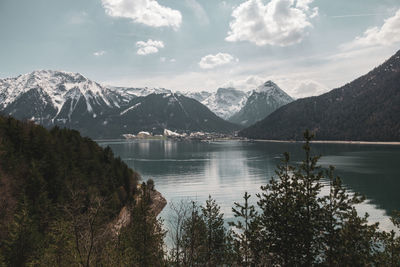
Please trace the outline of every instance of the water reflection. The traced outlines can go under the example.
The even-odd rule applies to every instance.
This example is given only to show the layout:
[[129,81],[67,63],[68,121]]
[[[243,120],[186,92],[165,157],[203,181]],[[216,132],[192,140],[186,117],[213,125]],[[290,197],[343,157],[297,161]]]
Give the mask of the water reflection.
[[[250,192],[253,196],[260,191],[260,186],[265,184],[274,174],[275,168],[282,158],[282,152],[290,152],[292,161],[298,163],[303,159],[301,144],[293,143],[266,143],[226,142],[205,143],[197,142],[176,142],[165,140],[137,140],[139,141],[109,142],[101,142],[103,146],[109,145],[117,156],[121,157],[129,166],[139,172],[144,179],[153,178],[158,189],[164,194],[168,201],[177,201],[183,198],[191,198],[203,203],[210,193],[221,206],[226,218],[232,217],[231,208],[234,201],[240,201],[245,191]],[[400,147],[395,146],[334,144],[312,144],[313,153],[324,155],[319,162],[325,167],[332,165],[336,166],[336,173],[341,176],[345,184],[349,189],[365,195],[369,201],[359,208],[371,214],[371,220],[386,223],[387,218],[386,214],[395,209],[400,209],[400,195],[398,191],[400,184],[400,167],[398,163],[400,159]],[[166,218],[169,212],[168,208],[163,211],[162,216]]]

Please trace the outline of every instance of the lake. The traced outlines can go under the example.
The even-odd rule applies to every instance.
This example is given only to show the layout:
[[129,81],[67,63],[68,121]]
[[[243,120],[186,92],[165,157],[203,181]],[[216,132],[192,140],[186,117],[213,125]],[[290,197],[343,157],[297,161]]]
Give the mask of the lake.
[[[169,202],[177,202],[183,199],[191,199],[196,200],[202,205],[210,194],[217,201],[225,215],[225,219],[232,219],[231,207],[235,201],[242,201],[243,194],[246,190],[251,194],[254,203],[256,199],[255,193],[260,192],[260,186],[265,185],[273,175],[277,164],[281,162],[283,152],[289,152],[293,163],[299,163],[303,158],[302,143],[288,143],[225,141],[208,143],[202,142],[159,140],[121,140],[119,141],[99,141],[100,146],[110,146],[116,155],[121,157],[130,167],[141,174],[143,181],[151,178],[155,181],[156,189],[160,191]],[[358,207],[359,212],[369,212],[371,222],[380,222],[383,229],[391,229],[391,224],[388,218],[388,214],[395,209],[400,209],[400,146],[389,145],[325,144],[312,144],[312,153],[322,155],[320,164],[325,167],[333,164],[336,168],[336,174],[341,177],[345,185],[350,191],[360,193],[366,196],[367,201]],[[169,206],[159,215],[168,221]]]

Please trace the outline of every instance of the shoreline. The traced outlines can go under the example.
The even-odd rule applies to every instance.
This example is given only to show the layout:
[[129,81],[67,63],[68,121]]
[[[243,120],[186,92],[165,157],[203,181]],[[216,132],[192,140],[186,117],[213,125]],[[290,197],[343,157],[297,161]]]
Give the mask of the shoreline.
[[[310,143],[333,144],[347,144],[368,145],[391,145],[393,146],[400,145],[400,142],[396,142],[390,141],[387,142],[383,141],[350,141],[330,140],[315,140],[310,142]],[[272,140],[256,139],[251,141],[258,142],[262,142],[281,143],[303,143],[306,141],[286,140]]]
[[[400,146],[400,141],[357,141],[323,140],[315,140],[310,142],[316,144],[343,144],[366,145],[381,145]],[[303,143],[306,141],[288,140],[278,140],[256,139],[248,139],[226,138],[217,139],[209,140],[206,139],[202,140],[192,140],[188,139],[183,141],[218,142],[230,141],[247,142],[258,142],[281,143]],[[135,141],[152,140],[162,140],[177,141],[179,140],[169,139],[142,138],[134,139],[126,139],[120,138],[122,139],[98,139],[93,141],[98,142],[116,142],[125,141],[130,142]]]

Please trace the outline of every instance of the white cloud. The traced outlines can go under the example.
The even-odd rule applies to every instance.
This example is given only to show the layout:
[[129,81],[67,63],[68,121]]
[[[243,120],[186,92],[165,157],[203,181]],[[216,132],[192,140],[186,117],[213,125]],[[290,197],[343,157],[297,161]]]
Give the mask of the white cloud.
[[147,42],[143,41],[138,41],[136,44],[136,45],[139,49],[137,50],[137,54],[140,55],[146,55],[151,54],[158,53],[159,49],[164,47],[164,43],[161,41],[160,41],[149,39]]
[[249,91],[253,90],[262,84],[269,80],[273,81],[283,90],[291,96],[295,98],[299,98],[319,95],[329,91],[329,88],[323,84],[314,80],[308,79],[304,79],[304,77],[299,77],[295,75],[288,78],[288,77],[280,75],[268,75],[264,76],[254,75],[249,75],[251,76],[243,77],[238,79],[234,79],[228,82],[222,84],[221,87],[232,87],[244,91]]
[[299,98],[320,95],[329,91],[329,88],[322,84],[316,81],[312,80],[300,80],[302,81],[297,81],[297,85],[296,83],[295,88],[292,92],[293,97]]
[[108,15],[114,17],[128,18],[137,23],[141,23],[153,27],[171,27],[177,30],[180,26],[182,21],[182,16],[180,11],[169,8],[161,5],[155,0],[102,0],[102,4]]
[[228,82],[222,84],[221,87],[225,88],[227,87],[231,87],[244,91],[248,91],[252,90],[256,88],[268,80],[259,76],[253,75],[247,77],[239,79],[232,80]]
[[205,69],[211,69],[220,66],[228,64],[234,62],[238,62],[238,59],[229,54],[225,53],[219,53],[215,55],[209,55],[205,56],[200,60],[199,64],[200,68]]
[[301,42],[308,33],[307,29],[313,26],[309,20],[318,15],[318,8],[310,8],[309,6],[314,0],[273,0],[264,6],[263,0],[248,0],[234,9],[232,15],[234,19],[230,23],[230,30],[225,40],[231,42],[244,41],[248,41],[260,46],[268,45],[279,46],[289,46]]
[[375,46],[387,46],[395,44],[400,43],[400,8],[395,15],[385,20],[384,24],[380,27],[373,27],[366,30],[362,36],[358,36],[351,42],[343,45],[340,47],[344,50],[349,50],[359,48]]
[[177,62],[176,61],[176,59],[175,58],[171,58],[169,59],[165,57],[160,57],[160,62],[164,62],[163,63],[167,62],[167,60],[171,63]]
[[107,53],[105,52],[107,51],[101,50],[102,51],[97,51],[92,54],[97,57],[102,56]]

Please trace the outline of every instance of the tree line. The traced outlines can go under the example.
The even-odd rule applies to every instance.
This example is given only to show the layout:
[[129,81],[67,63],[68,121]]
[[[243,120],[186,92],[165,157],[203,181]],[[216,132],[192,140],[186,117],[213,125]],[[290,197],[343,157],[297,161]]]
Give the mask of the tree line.
[[[301,164],[291,164],[289,154],[285,152],[283,162],[277,166],[276,175],[266,185],[261,187],[261,193],[256,195],[256,205],[251,205],[250,196],[246,191],[241,202],[235,202],[232,209],[235,219],[228,222],[230,227],[224,227],[224,220],[219,205],[210,197],[202,207],[196,202],[172,204],[173,215],[171,219],[170,234],[172,246],[168,259],[168,266],[370,266],[400,266],[400,239],[394,230],[387,232],[379,230],[378,223],[372,224],[368,223],[368,214],[361,216],[357,213],[355,206],[365,201],[362,196],[347,191],[339,177],[335,176],[333,166],[323,170],[318,164],[319,156],[312,155],[310,144],[313,135],[306,131],[304,135],[304,159]],[[400,228],[400,216],[395,211],[392,221],[396,229]],[[329,190],[325,195],[321,191],[324,186]]]
[[[242,266],[400,266],[400,240],[395,231],[387,232],[378,230],[378,224],[368,224],[368,215],[360,216],[354,207],[365,199],[361,196],[347,192],[339,177],[335,176],[333,166],[325,170],[318,165],[319,156],[311,154],[310,142],[313,136],[309,132],[305,132],[304,159],[301,164],[291,164],[289,153],[285,153],[282,163],[277,166],[276,174],[255,197],[245,193],[242,200],[234,203],[232,210],[235,217],[233,221],[226,221],[217,202],[210,196],[204,204],[193,202],[171,203],[171,214],[168,225],[151,213],[153,185],[152,180],[139,184],[140,176],[131,170],[107,148],[102,148],[90,139],[81,137],[77,131],[55,128],[49,131],[32,123],[18,121],[8,117],[0,117],[0,266]],[[113,231],[113,225],[122,208],[128,209],[127,218],[130,222],[117,231]],[[400,228],[400,215],[392,218],[395,227]],[[171,240],[171,245],[167,248],[165,241],[167,234]],[[328,189],[328,194],[320,194],[324,186]]]

